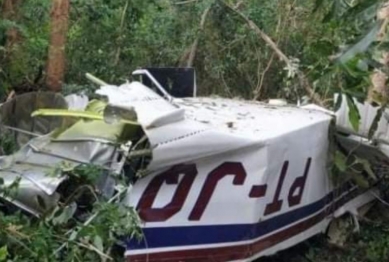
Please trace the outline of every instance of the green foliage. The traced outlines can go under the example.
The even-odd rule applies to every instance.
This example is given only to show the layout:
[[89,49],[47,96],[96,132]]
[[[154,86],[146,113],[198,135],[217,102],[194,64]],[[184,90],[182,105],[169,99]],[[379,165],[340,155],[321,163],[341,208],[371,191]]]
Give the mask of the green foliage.
[[[303,94],[298,80],[288,76],[284,69],[285,65],[277,59],[270,48],[240,18],[225,7],[221,0],[196,1],[182,4],[172,0],[154,1],[135,1],[121,0],[110,2],[99,0],[95,1],[73,0],[71,4],[70,23],[66,48],[67,54],[66,83],[70,86],[83,86],[85,82],[84,73],[90,72],[110,83],[120,83],[130,77],[130,72],[138,67],[151,66],[170,66],[185,65],[190,49],[196,38],[199,40],[194,63],[196,69],[201,95],[216,94],[232,97],[237,96],[251,98],[258,92],[260,98],[279,96],[294,100]],[[377,41],[375,37],[381,23],[376,21],[376,13],[382,1],[376,0],[361,1],[329,0],[319,0],[315,2],[306,0],[264,1],[259,4],[254,0],[248,0],[236,7],[251,19],[277,43],[279,47],[287,56],[297,58],[299,68],[306,74],[317,92],[326,98],[331,98],[334,92],[342,92],[363,97],[369,85],[367,77],[371,69],[373,59],[382,47]],[[16,47],[15,57],[1,72],[0,77],[2,88],[9,88],[23,81],[32,81],[36,75],[39,67],[44,67],[47,58],[50,0],[34,0],[21,3],[20,16],[14,21],[0,20],[0,31],[4,32],[11,27],[16,27],[24,38]],[[210,12],[206,18],[203,30],[199,30],[201,18],[205,10],[210,7]],[[225,1],[234,6],[240,1]],[[0,43],[4,48],[5,38]]]
[[[389,257],[389,250],[388,246],[389,236],[388,234],[389,230],[388,224],[387,208],[381,204],[376,204],[365,218],[360,221],[360,231],[348,235],[344,244],[341,246],[330,244],[324,235],[317,236],[288,250],[279,253],[271,257],[258,259],[256,262],[365,262],[388,261]],[[342,228],[348,232],[352,232],[354,226],[350,224]]]
[[4,129],[3,132],[0,137],[0,149],[1,149],[3,154],[7,155],[11,154],[16,151],[18,147],[15,141],[15,139],[11,132],[4,132]]
[[71,176],[71,177],[76,178],[88,184],[95,184],[100,175],[102,174],[103,170],[101,167],[95,165],[91,165],[83,164],[79,166],[66,173]]
[[[38,73],[40,67],[44,67],[47,55],[49,26],[48,22],[50,5],[51,1],[45,1],[35,0],[33,1],[21,1],[23,2],[18,11],[19,15],[12,21],[0,18],[0,63],[5,66],[0,66],[0,90],[8,89],[26,83],[31,84]],[[19,35],[19,40],[12,46],[11,50],[6,50],[6,31],[12,28],[16,28]]]
[[[389,249],[388,242],[389,244],[388,232],[389,228],[385,224],[388,222],[381,222],[377,223],[371,222],[370,223],[364,222],[362,224],[361,231],[357,234],[352,235],[348,240],[345,247],[342,249],[335,249],[328,246],[326,247],[323,241],[317,241],[312,244],[315,245],[311,248],[307,256],[311,261],[326,262],[366,262],[387,261],[389,258]],[[380,217],[379,220],[383,220]]]
[[0,260],[1,262],[6,261],[8,255],[7,246],[4,246],[0,248]]
[[349,119],[352,126],[355,131],[358,131],[359,127],[360,116],[359,113],[358,109],[352,97],[348,96],[347,97],[347,103],[349,110]]
[[[101,169],[94,166],[81,166],[68,172],[72,185],[75,186],[74,191],[68,198],[61,201],[59,205],[39,218],[35,218],[21,212],[11,213],[2,208],[0,212],[0,248],[0,261],[95,261],[106,259],[117,261],[122,260],[123,251],[116,253],[114,247],[125,237],[131,236],[141,238],[139,226],[140,221],[135,210],[120,203],[125,192],[122,188],[113,198],[107,199],[101,197],[94,187],[95,179],[101,175]],[[88,203],[84,200],[89,198],[86,192],[94,195],[95,199]],[[84,205],[89,207],[81,213],[76,205]],[[12,185],[13,190],[18,188]]]

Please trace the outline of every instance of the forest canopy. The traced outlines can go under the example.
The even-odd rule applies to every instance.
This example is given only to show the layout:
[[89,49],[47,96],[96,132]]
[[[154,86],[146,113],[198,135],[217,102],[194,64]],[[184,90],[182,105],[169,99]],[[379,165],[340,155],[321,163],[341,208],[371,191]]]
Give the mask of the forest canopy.
[[[0,89],[4,94],[14,90],[49,88],[53,90],[78,90],[88,87],[84,75],[87,71],[110,83],[118,84],[129,78],[135,68],[151,66],[156,67],[190,66],[196,69],[200,95],[215,94],[228,97],[240,97],[257,100],[278,97],[296,101],[306,96],[326,105],[332,105],[333,92],[341,92],[362,98],[366,97],[375,71],[385,72],[387,65],[386,47],[388,39],[386,33],[388,13],[383,1],[373,0],[270,0],[266,1],[248,0],[243,1],[233,0],[139,0],[95,1],[75,0],[33,0],[29,1],[1,0],[0,41]],[[385,76],[375,74],[379,80]],[[269,44],[267,36],[274,45]]]

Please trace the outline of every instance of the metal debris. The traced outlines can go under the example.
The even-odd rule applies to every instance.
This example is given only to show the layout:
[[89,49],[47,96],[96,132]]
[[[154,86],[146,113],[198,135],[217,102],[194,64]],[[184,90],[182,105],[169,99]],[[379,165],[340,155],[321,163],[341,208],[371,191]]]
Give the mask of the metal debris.
[[[12,197],[3,196],[7,201],[37,216],[46,210],[54,207],[72,190],[70,171],[84,164],[98,166],[102,172],[95,185],[103,195],[111,199],[116,196],[116,178],[123,175],[129,183],[123,203],[137,208],[143,221],[144,239],[140,242],[129,237],[126,241],[126,257],[132,261],[252,261],[259,257],[270,255],[301,242],[326,230],[331,221],[347,213],[356,214],[356,210],[375,199],[374,187],[383,175],[382,163],[389,162],[389,137],[385,120],[380,121],[374,137],[379,142],[373,143],[366,138],[366,124],[357,132],[351,130],[347,117],[347,105],[343,104],[334,123],[335,113],[312,105],[301,107],[287,105],[282,101],[273,101],[269,104],[236,99],[212,98],[172,98],[153,77],[151,77],[162,96],[138,82],[127,83],[120,86],[109,85],[93,76],[88,77],[102,86],[95,93],[105,98],[90,101],[82,97],[72,96],[66,98],[71,108],[60,106],[36,106],[28,112],[47,124],[54,118],[59,120],[40,131],[38,136],[27,140],[23,137],[20,150],[11,155],[0,157],[0,176],[8,186],[18,178],[19,186],[18,193]],[[369,188],[362,188],[350,178],[336,182],[328,172],[333,165],[332,151],[334,139],[339,150],[361,160],[357,164],[372,174],[361,172],[360,176],[368,181]],[[343,242],[339,227],[330,226],[330,234],[334,242]],[[37,121],[33,118],[22,124],[9,126],[35,132],[28,126]],[[362,123],[370,121],[370,114],[362,115]],[[10,119],[2,118],[2,125],[9,125]],[[359,105],[362,109],[373,110],[365,105]],[[1,110],[10,110],[6,103]],[[347,170],[341,178],[348,177]],[[136,73],[149,74],[143,70]]]

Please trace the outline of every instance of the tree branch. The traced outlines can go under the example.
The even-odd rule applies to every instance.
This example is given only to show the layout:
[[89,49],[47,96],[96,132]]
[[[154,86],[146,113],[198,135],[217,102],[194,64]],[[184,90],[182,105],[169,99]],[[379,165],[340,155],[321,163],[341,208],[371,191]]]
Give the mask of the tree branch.
[[[122,13],[120,25],[120,29],[119,33],[122,34],[124,23],[125,18],[127,10],[129,5],[129,1],[127,1],[125,5]],[[115,66],[119,63],[121,50],[120,42],[115,56],[114,66],[115,64]],[[120,35],[119,37],[121,37]]]
[[199,0],[186,0],[188,1],[184,1],[173,3],[176,5],[182,5],[190,3],[196,2]]
[[244,0],[241,0],[237,2],[233,8],[235,9],[235,10],[240,8],[240,7],[244,2]]
[[274,59],[274,53],[273,53],[267,65],[260,78],[260,81],[256,88],[255,93],[254,100],[256,100],[260,97],[261,91],[263,84],[264,79],[267,72],[270,68]]
[[[221,1],[227,8],[241,17],[248,25],[253,31],[257,33],[257,35],[265,41],[276,54],[279,58],[281,60],[286,63],[287,67],[292,67],[292,63],[288,57],[280,50],[275,42],[264,32],[250,19],[247,16],[224,1]],[[316,94],[310,85],[304,74],[300,71],[298,71],[297,74],[300,84],[306,91],[312,100],[317,104],[321,106],[325,106],[318,94]]]
[[202,15],[200,23],[200,26],[198,34],[195,40],[192,45],[186,67],[192,67],[196,55],[198,44],[200,37],[201,34],[204,29],[206,19],[211,8],[211,6],[207,7],[209,8],[206,8]]

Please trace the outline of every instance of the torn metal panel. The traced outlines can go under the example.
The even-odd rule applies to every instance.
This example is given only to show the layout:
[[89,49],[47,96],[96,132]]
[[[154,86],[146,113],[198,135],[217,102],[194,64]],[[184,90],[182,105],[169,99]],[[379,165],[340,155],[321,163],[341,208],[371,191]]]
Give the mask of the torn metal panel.
[[66,96],[65,99],[67,103],[68,109],[77,110],[84,110],[87,106],[89,102],[89,98],[85,95],[82,95],[73,94]]
[[83,142],[49,142],[49,137],[38,137],[40,138],[34,139],[15,154],[13,155],[0,158],[0,174],[4,181],[6,186],[12,184],[16,177],[21,177],[20,185],[17,196],[10,201],[24,209],[35,214],[39,214],[42,210],[35,198],[39,195],[46,203],[46,208],[52,208],[57,202],[59,197],[56,191],[58,187],[67,177],[59,173],[61,169],[59,167],[66,162],[66,167],[70,169],[82,164],[95,164],[101,166],[105,166],[108,170],[113,161],[115,153],[115,147],[110,144],[98,142],[92,140]]
[[[48,210],[56,205],[59,197],[57,190],[62,183],[69,178],[61,172],[63,168],[71,170],[82,164],[95,165],[107,170],[111,170],[116,174],[121,172],[124,164],[123,160],[119,160],[119,152],[124,152],[122,148],[132,144],[129,140],[137,137],[141,128],[137,125],[129,125],[127,119],[123,123],[122,118],[128,116],[127,111],[123,113],[118,108],[112,107],[107,108],[107,104],[101,101],[91,101],[85,107],[85,111],[78,113],[73,109],[69,111],[56,109],[45,110],[50,116],[61,120],[61,125],[48,135],[39,136],[32,139],[14,154],[0,158],[0,175],[4,180],[6,186],[10,185],[16,177],[20,177],[20,192],[13,198],[6,198],[11,202],[29,212],[38,215],[43,211],[36,200],[38,196]],[[96,186],[107,196],[113,193],[115,184],[112,178],[103,172]],[[84,107],[85,99],[74,95],[71,99],[75,103],[70,107]],[[111,118],[112,122],[108,124],[103,121],[105,117]],[[114,120],[119,113],[119,121]],[[30,110],[28,114],[37,115]],[[92,115],[92,119],[87,118]],[[123,142],[122,147],[119,142]]]
[[[377,114],[381,107],[379,106],[374,106],[367,102],[361,103],[356,99],[353,100],[359,112],[360,118],[358,131],[354,130],[351,124],[348,113],[349,109],[347,103],[347,99],[344,94],[340,108],[336,112],[336,117],[337,127],[343,131],[347,133],[366,138],[369,136],[369,132],[373,122]],[[372,138],[380,143],[384,143],[389,144],[389,134],[388,123],[389,109],[385,109],[384,112],[378,122],[377,130],[374,133]],[[334,98],[337,99],[337,94]]]
[[147,129],[156,127],[179,121],[184,120],[184,110],[170,103],[150,89],[138,82],[133,82],[129,84],[125,84],[118,87],[114,86],[104,86],[97,90],[96,93],[103,96],[107,96],[110,104],[123,107],[135,108],[138,116],[138,121],[143,127]]
[[[58,186],[68,178],[60,172],[48,175],[57,166],[65,161],[71,169],[82,163],[95,164],[117,175],[127,169],[127,177],[135,177],[134,173],[143,174],[128,189],[124,203],[137,209],[143,222],[144,240],[126,239],[126,257],[130,262],[166,261],[252,261],[259,257],[270,255],[301,242],[314,235],[324,232],[332,219],[347,212],[355,213],[357,208],[372,200],[373,196],[368,189],[361,188],[351,181],[347,180],[335,185],[330,178],[331,156],[331,143],[334,138],[334,113],[310,105],[303,108],[285,105],[271,105],[262,103],[214,97],[173,99],[171,103],[138,82],[118,86],[102,86],[96,93],[107,97],[109,104],[99,101],[90,101],[83,111],[44,111],[44,115],[74,117],[80,119],[47,135],[34,138],[15,154],[0,159],[0,174],[10,185],[15,177],[20,176],[23,192],[11,201],[28,211],[38,214],[42,211],[32,200],[38,196],[50,205],[56,205]],[[378,168],[380,162],[389,160],[383,147],[374,146],[361,140],[361,136],[338,136],[338,143],[348,152],[362,143],[361,148],[355,154],[370,161]],[[102,173],[103,183],[98,183],[104,193],[111,196],[114,184],[107,173]],[[147,156],[147,161],[132,161],[135,156]],[[124,168],[127,159],[131,166]]]
[[[298,243],[316,234],[324,232],[335,213],[354,212],[357,207],[371,201],[373,197],[349,181],[335,186],[329,178],[329,130],[333,121],[334,113],[320,108],[309,106],[302,108],[287,106],[276,106],[254,102],[217,98],[193,98],[175,99],[170,103],[149,90],[144,92],[144,87],[137,83],[122,86],[118,88],[104,87],[98,93],[106,95],[110,104],[134,108],[151,144],[153,157],[148,167],[148,176],[141,178],[131,187],[125,200],[127,204],[137,208],[143,221],[144,241],[128,240],[126,256],[130,261],[251,261],[261,256],[269,255]],[[376,155],[382,156],[376,148],[372,148]]]
[[[128,241],[126,255],[130,261],[171,261],[197,259],[201,261],[251,261],[259,256],[268,255],[294,244],[296,240],[289,242],[290,238],[296,237],[298,242],[311,235],[321,232],[326,225],[326,209],[331,206],[332,186],[327,173],[328,130],[333,117],[323,113],[291,107],[273,107],[263,104],[223,99],[202,98],[175,102],[185,107],[187,114],[186,120],[147,131],[152,142],[159,138],[161,142],[154,150],[151,165],[158,163],[160,167],[165,166],[159,158],[173,165],[160,171],[156,171],[136,183],[129,194],[127,200],[130,205],[137,207],[144,224],[145,241],[140,243],[135,240]],[[296,223],[303,223],[316,215],[320,216],[312,226],[319,225],[310,231],[293,229]],[[187,136],[181,136],[196,128],[207,130]],[[285,231],[284,236],[276,237],[279,231]],[[156,130],[165,130],[157,138]],[[168,179],[182,177],[171,183]],[[232,129],[226,122],[234,122]],[[177,198],[178,193],[183,199]]]
[[[93,164],[108,169],[110,169],[115,160],[117,148],[114,143],[114,138],[119,132],[120,127],[116,128],[113,125],[111,131],[106,133],[104,126],[91,122],[85,123],[81,121],[53,138],[52,134],[35,138],[25,145],[19,151],[12,155],[0,158],[0,175],[4,180],[6,185],[10,185],[18,175],[21,179],[19,193],[14,199],[8,199],[13,203],[34,214],[39,214],[42,210],[35,199],[39,195],[46,203],[46,208],[52,208],[57,202],[59,197],[56,191],[59,186],[67,177],[60,173],[60,167],[65,164],[67,169],[71,169],[81,164]],[[90,130],[92,135],[88,137],[85,132],[88,132]],[[87,129],[91,127],[99,127],[101,129]]]
[[[34,118],[30,116],[32,112],[39,108],[67,108],[67,104],[62,95],[50,92],[33,92],[17,96],[12,100],[1,105],[0,110],[0,124],[16,128],[36,134],[46,134],[58,127],[62,125],[62,118],[40,118],[42,117]],[[15,139],[20,147],[21,146],[29,141],[33,136],[23,133],[17,132],[19,133],[14,133]]]
[[[60,197],[58,193],[47,194],[44,189],[48,189],[50,191],[53,182],[56,184],[62,180],[57,179],[54,181],[51,179],[47,179],[48,176],[42,175],[42,170],[32,170],[25,173],[17,173],[17,171],[1,171],[1,176],[4,181],[4,186],[8,186],[12,184],[15,180],[20,179],[18,183],[18,188],[17,192],[13,195],[9,196],[5,196],[5,199],[11,202],[15,205],[28,212],[37,216],[43,212],[48,208],[54,207],[57,203]],[[42,202],[44,203],[44,207],[42,206]],[[40,198],[40,203],[38,198]]]
[[[331,165],[328,155],[329,145],[329,130],[333,121],[333,113],[314,107],[299,108],[288,106],[274,106],[253,102],[215,98],[174,99],[174,104],[185,110],[185,119],[145,130],[153,147],[153,158],[149,166],[150,175],[138,180],[128,193],[126,200],[128,204],[137,208],[143,221],[144,241],[128,239],[126,256],[129,261],[252,261],[259,257],[273,254],[325,231],[330,221],[335,217],[347,212],[354,213],[356,209],[374,199],[373,195],[349,181],[339,185],[333,184],[328,173]],[[138,115],[147,114],[142,108],[134,106]],[[387,160],[387,157],[374,148],[373,152]]]
[[[129,106],[134,108],[138,116],[138,120],[143,126],[153,149],[153,159],[149,166],[150,171],[176,164],[242,148],[255,146],[260,147],[269,138],[299,129],[307,125],[322,121],[330,117],[313,110],[303,110],[291,107],[276,107],[254,102],[232,100],[217,98],[195,98],[175,99],[173,105],[139,83],[130,83],[117,88],[111,87],[104,87],[96,92],[107,96],[110,104],[121,106]],[[185,120],[183,113],[185,111]]]

